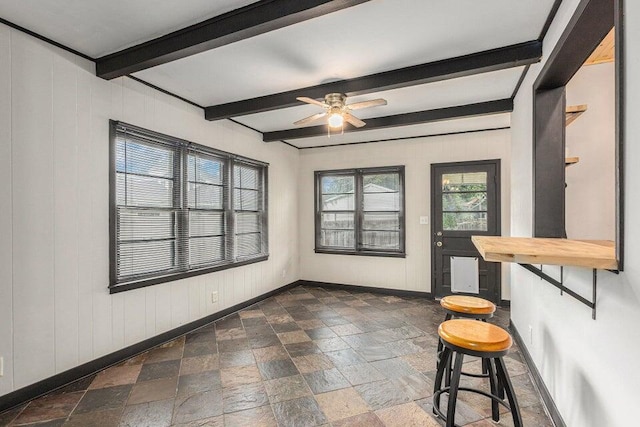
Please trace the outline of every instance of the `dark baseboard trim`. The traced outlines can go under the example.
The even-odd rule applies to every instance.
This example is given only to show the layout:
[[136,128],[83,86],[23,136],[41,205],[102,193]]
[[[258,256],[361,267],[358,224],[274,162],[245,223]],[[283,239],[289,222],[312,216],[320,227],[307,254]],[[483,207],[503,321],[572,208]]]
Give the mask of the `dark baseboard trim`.
[[0,412],[7,410],[63,387],[71,383],[144,352],[152,348],[170,341],[221,318],[252,305],[272,296],[298,286],[300,281],[296,281],[218,312],[163,333],[104,356],[17,390],[0,397]]
[[415,298],[413,297],[433,299],[433,295],[429,292],[425,292],[402,290],[355,285],[351,285],[334,283],[322,282],[306,280],[299,280],[297,284],[304,286],[318,287],[362,292],[372,292],[401,297],[408,297]]
[[536,387],[540,395],[552,421],[556,427],[567,427],[545,384],[540,373],[537,368],[524,342],[515,325],[510,320],[509,329],[521,352],[528,367]]
[[501,300],[499,306],[505,308],[510,308],[511,306],[511,301],[509,300]]

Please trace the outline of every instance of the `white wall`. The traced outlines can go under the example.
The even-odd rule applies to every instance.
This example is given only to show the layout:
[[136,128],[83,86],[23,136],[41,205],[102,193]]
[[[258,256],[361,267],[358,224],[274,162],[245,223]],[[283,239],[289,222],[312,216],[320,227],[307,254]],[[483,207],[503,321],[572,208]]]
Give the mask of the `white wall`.
[[[626,142],[625,155],[626,171],[625,272],[617,276],[608,272],[598,272],[597,320],[591,320],[591,310],[568,296],[560,296],[558,290],[516,265],[511,267],[512,320],[523,337],[532,356],[567,425],[579,427],[611,427],[637,425],[635,410],[640,399],[640,372],[637,368],[637,356],[640,351],[640,224],[640,195],[635,184],[640,181],[640,147],[635,140],[640,131],[640,78],[640,3],[627,1],[625,5],[626,70]],[[512,236],[532,236],[532,85],[543,64],[532,66],[515,100],[515,110],[512,116]],[[564,0],[545,40],[543,58],[548,58],[580,0]],[[591,296],[591,269],[565,268],[565,284],[588,297]],[[558,269],[544,268],[557,277]],[[529,340],[529,326],[532,326],[532,340]]]
[[[419,225],[419,216],[431,216],[430,195],[430,178],[431,164],[449,162],[492,159],[502,159],[502,233],[509,235],[510,153],[510,130],[500,130],[463,134],[316,149],[301,150],[299,172],[299,225],[300,247],[300,279],[425,292],[431,292],[431,225]],[[314,254],[314,171],[321,170],[398,165],[405,165],[406,233],[406,258],[393,258],[324,254]],[[503,273],[502,298],[509,299],[508,277]]]
[[566,128],[566,146],[570,156],[579,156],[580,162],[566,168],[566,230],[568,238],[576,239],[615,240],[615,64],[611,62],[582,67],[566,86],[567,105],[588,104],[587,110]]
[[[0,378],[1,395],[269,291],[297,279],[297,176],[298,152],[283,144],[264,144],[258,134],[227,121],[211,123],[203,119],[203,111],[126,78],[109,82],[95,77],[92,64],[0,24],[0,357],[4,357],[4,376]],[[108,294],[108,173],[108,119],[122,120],[143,127],[270,163],[269,174],[269,232],[270,256],[269,261],[113,295]],[[219,303],[212,304],[208,296],[213,289],[219,291]]]

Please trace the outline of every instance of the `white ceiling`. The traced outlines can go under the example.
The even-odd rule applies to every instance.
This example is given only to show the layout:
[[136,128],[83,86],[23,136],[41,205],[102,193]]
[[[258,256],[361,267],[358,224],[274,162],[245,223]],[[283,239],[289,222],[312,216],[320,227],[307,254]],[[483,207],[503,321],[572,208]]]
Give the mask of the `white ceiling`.
[[554,0],[373,0],[359,5],[206,52],[136,73],[137,77],[205,106],[230,102],[309,86],[336,80],[356,77],[481,51],[537,39]]
[[[365,3],[139,72],[134,76],[203,106],[214,105],[297,89],[337,80],[357,77],[482,51],[537,39],[555,0],[372,0]],[[252,3],[257,0],[0,0],[0,17],[92,57],[100,57]],[[389,105],[357,111],[362,119],[493,100],[511,97],[522,71],[520,67],[511,69],[349,98],[350,103],[384,96],[389,101]],[[329,143],[355,142],[436,133],[442,133],[508,126],[508,114],[388,129],[356,132],[332,138],[316,137],[291,141],[298,146],[325,145]],[[293,128],[292,122],[319,111],[315,106],[300,106],[233,118],[262,132]]]
[[0,17],[21,26],[91,57],[95,58],[144,42],[171,32],[252,3],[257,0],[0,0]]

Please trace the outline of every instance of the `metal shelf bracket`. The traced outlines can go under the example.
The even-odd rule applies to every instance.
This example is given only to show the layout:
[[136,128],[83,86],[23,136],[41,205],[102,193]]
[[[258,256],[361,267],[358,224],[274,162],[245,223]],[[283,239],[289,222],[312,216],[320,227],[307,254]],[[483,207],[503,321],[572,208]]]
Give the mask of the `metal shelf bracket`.
[[561,272],[562,276],[561,281],[557,280],[545,273],[540,269],[529,264],[518,264],[521,266],[557,288],[561,290],[561,295],[566,293],[592,309],[592,319],[596,319],[597,282],[597,269],[593,269],[592,290],[592,302],[567,287],[563,283],[563,269],[561,266]]

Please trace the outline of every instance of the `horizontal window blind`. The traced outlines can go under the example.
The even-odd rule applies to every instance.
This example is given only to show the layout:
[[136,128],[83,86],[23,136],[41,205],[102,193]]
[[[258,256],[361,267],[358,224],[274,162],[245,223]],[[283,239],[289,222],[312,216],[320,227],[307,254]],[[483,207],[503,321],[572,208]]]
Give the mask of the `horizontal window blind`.
[[138,284],[142,286],[161,281],[175,280],[186,273],[204,272],[267,256],[267,203],[265,195],[267,168],[266,164],[159,134],[119,122],[112,122],[111,233],[111,288]]
[[404,254],[404,167],[390,167],[316,172],[316,251],[341,253],[375,255],[389,255],[396,256]]
[[260,172],[257,167],[241,162],[236,161],[234,164],[234,209],[236,221],[235,236],[237,244],[236,249],[236,254],[238,258],[244,258],[253,256],[260,253],[265,243],[262,230],[263,214],[264,209],[263,204],[263,192],[262,183],[260,179]]

